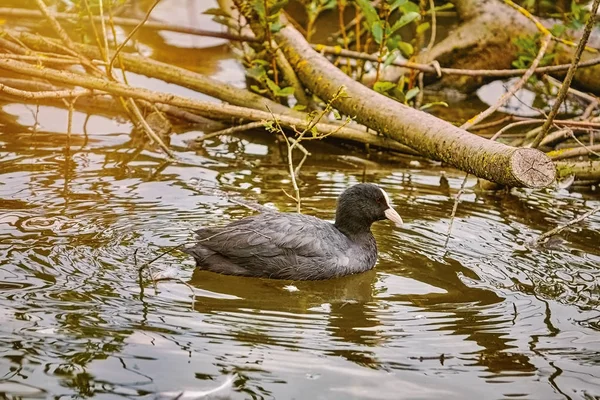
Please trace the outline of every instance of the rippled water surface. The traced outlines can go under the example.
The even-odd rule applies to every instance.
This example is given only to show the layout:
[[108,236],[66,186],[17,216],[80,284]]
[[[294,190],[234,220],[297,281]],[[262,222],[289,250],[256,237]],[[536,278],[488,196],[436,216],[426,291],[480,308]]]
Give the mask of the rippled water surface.
[[[86,115],[75,112],[72,135],[66,134],[67,112],[56,108],[0,102],[0,397],[174,398],[183,390],[191,397],[222,386],[215,395],[228,398],[363,399],[587,399],[600,398],[600,215],[593,216],[560,235],[564,240],[547,249],[529,249],[528,240],[599,205],[598,192],[513,190],[509,193],[484,194],[468,189],[462,198],[448,246],[444,247],[453,201],[463,179],[460,173],[426,161],[381,162],[365,168],[339,161],[335,156],[347,151],[330,145],[315,145],[300,178],[305,213],[331,220],[337,195],[346,187],[364,180],[382,185],[391,196],[406,223],[402,230],[382,221],[373,227],[381,255],[374,271],[326,282],[294,282],[222,276],[194,270],[193,260],[176,250],[154,261],[140,280],[137,268],[171,247],[193,240],[193,228],[221,224],[253,213],[223,193],[290,211],[294,208],[281,189],[290,189],[282,144],[262,131],[206,141],[198,151],[189,150],[185,142],[203,133],[186,126],[170,139],[176,154],[189,163],[169,165],[158,152],[135,150],[127,123],[95,114],[84,129]],[[225,48],[212,43],[209,48],[194,50],[211,60],[210,74],[237,84],[244,78]],[[183,51],[175,36],[161,45]],[[151,284],[150,273],[175,279]],[[136,84],[151,85],[139,77]]]

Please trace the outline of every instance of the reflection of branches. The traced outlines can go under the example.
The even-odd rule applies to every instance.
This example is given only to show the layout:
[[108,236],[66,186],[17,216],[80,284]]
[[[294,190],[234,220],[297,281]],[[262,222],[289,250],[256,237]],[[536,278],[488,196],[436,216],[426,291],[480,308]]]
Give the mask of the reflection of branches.
[[572,220],[563,225],[558,226],[555,228],[542,234],[535,240],[535,245],[539,245],[545,242],[550,237],[558,234],[567,228],[577,223],[581,222],[581,221],[599,211],[600,211],[600,206],[599,206]]

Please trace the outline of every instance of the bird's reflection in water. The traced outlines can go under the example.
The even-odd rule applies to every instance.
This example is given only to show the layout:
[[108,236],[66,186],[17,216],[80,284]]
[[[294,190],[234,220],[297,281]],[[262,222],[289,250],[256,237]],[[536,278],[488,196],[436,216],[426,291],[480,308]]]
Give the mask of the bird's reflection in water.
[[[196,269],[189,283],[203,292],[195,303],[195,310],[215,319],[214,324],[225,325],[229,336],[251,347],[265,345],[324,352],[324,354],[340,356],[356,364],[373,368],[405,368],[411,359],[437,358],[442,365],[446,359],[462,355],[453,353],[453,349],[440,350],[436,343],[422,342],[422,357],[411,357],[402,351],[406,341],[413,343],[420,341],[417,333],[396,332],[392,335],[387,331],[390,317],[394,326],[401,324],[407,313],[417,310],[420,315],[432,315],[429,329],[452,335],[464,335],[478,350],[469,355],[473,363],[491,372],[510,371],[535,371],[526,354],[510,353],[511,334],[502,328],[514,315],[499,316],[495,307],[502,305],[503,299],[490,290],[467,286],[458,276],[467,273],[475,280],[476,275],[457,261],[447,257],[444,262],[432,262],[424,256],[415,254],[400,269],[397,263],[381,261],[377,268],[364,273],[326,281],[286,281],[221,275]],[[402,287],[391,289],[386,281],[390,268],[394,274],[437,289],[428,293],[402,293]],[[395,353],[386,352],[385,361],[378,355],[384,347],[399,349]],[[438,320],[435,315],[445,315]]]

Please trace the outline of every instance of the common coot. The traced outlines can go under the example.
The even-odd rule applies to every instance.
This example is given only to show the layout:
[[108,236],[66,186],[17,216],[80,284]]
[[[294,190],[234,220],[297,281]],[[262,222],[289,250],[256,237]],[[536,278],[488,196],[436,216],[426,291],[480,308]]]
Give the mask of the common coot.
[[377,246],[370,229],[373,222],[388,218],[399,226],[403,223],[400,215],[391,207],[388,195],[384,190],[373,184],[357,184],[345,190],[339,197],[334,224],[312,216],[293,213],[268,212],[248,217],[221,227],[206,228],[196,231],[199,240],[196,245],[183,250],[195,258],[198,268],[223,274],[295,280],[323,280],[363,272],[374,267],[377,257]]

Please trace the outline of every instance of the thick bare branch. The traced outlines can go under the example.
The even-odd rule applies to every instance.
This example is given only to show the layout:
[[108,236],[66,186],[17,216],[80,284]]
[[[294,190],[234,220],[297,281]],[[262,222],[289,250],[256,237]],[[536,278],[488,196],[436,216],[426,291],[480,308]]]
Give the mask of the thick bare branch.
[[277,41],[306,87],[325,100],[331,99],[340,87],[345,86],[348,96],[337,100],[333,105],[346,114],[353,117],[359,122],[414,149],[425,156],[443,161],[462,170],[491,181],[509,186],[545,187],[553,182],[555,177],[555,169],[551,161],[545,154],[533,149],[524,149],[511,147],[479,137],[428,114],[411,108],[377,93],[361,84],[356,82],[330,63],[327,59],[313,50],[298,31],[288,25],[277,34]]

